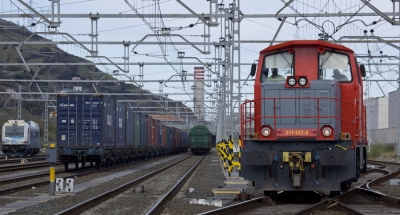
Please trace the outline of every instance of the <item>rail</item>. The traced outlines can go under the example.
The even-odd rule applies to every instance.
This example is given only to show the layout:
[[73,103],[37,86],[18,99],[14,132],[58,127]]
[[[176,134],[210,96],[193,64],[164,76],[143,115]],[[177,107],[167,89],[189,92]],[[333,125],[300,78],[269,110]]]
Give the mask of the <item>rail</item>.
[[68,214],[79,214],[92,207],[120,194],[126,190],[150,178],[155,175],[160,173],[177,164],[193,156],[188,156],[173,163],[169,165],[156,170],[134,180],[124,184],[111,190],[91,198],[85,201],[64,210],[60,212],[56,213],[57,215]]
[[148,215],[157,214],[161,214],[161,213],[164,208],[164,206],[168,199],[173,197],[184,183],[191,175],[194,171],[199,165],[203,160],[205,156],[204,156],[184,175],[163,197],[145,214]]

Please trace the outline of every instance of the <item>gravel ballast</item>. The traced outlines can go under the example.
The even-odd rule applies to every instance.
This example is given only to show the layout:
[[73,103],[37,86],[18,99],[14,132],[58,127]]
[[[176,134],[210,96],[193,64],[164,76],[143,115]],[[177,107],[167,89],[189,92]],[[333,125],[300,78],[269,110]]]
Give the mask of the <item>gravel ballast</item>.
[[[168,202],[162,214],[196,214],[218,208],[219,207],[196,204],[190,204],[190,200],[196,199],[214,199],[212,191],[213,188],[221,188],[225,186],[224,181],[227,181],[223,173],[223,169],[215,149],[212,149],[192,175],[186,182],[174,198]],[[134,193],[132,189],[126,191],[122,194],[109,200],[83,214],[143,214],[174,184],[176,183],[189,168],[189,165],[196,163],[191,160],[199,160],[202,156],[194,156],[181,164],[186,167],[173,167],[166,171],[160,176],[147,181],[143,183],[145,189],[145,193]],[[137,178],[168,164],[172,163],[182,158],[182,155],[178,155],[171,160],[165,163],[158,163],[164,157],[151,160],[124,167],[114,165],[114,169],[79,178],[75,178],[75,185],[85,183],[101,177],[111,175],[118,172],[134,168],[147,162],[155,164],[154,167],[136,172],[87,189],[83,191],[68,195],[42,203],[21,209],[9,214],[28,214],[35,210],[35,214],[53,214],[114,188]],[[9,195],[16,197],[31,197],[41,195],[47,195],[49,192],[49,188],[46,186]],[[263,196],[263,191],[256,191],[250,186],[245,191],[253,197]],[[224,205],[239,203],[232,200],[228,201],[224,199]],[[19,199],[7,199],[7,202],[16,201]],[[189,188],[194,188],[194,192],[189,192]]]
[[[190,154],[183,154],[171,157],[170,160],[164,163],[159,163],[159,160],[166,159],[166,157],[150,160],[145,162],[141,162],[131,166],[123,167],[114,169],[111,171],[103,172],[99,174],[95,174],[85,177],[75,179],[77,184],[87,182],[102,177],[99,175],[110,175],[114,173],[119,172],[125,168],[134,168],[140,165],[144,165],[146,162],[150,162],[156,165],[152,167],[147,169],[141,170],[125,176],[118,178],[112,180],[104,183],[99,186],[92,187],[80,192],[73,194],[60,198],[50,200],[46,202],[23,208],[8,214],[15,215],[20,215],[31,214],[32,211],[35,211],[35,214],[53,214],[84,201],[128,182],[169,164],[181,159],[185,156]],[[50,189],[47,187],[42,187],[34,190],[25,191],[23,192],[15,193],[16,196],[33,196],[48,194]]]

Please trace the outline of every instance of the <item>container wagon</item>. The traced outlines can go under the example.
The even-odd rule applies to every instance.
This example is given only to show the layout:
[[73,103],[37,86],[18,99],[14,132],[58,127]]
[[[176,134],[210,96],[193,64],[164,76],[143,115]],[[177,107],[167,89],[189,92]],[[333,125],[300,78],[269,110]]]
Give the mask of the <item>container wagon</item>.
[[26,122],[23,120],[9,120],[3,124],[2,131],[2,151],[5,155],[10,156],[24,156],[31,155],[32,157],[40,151],[40,130],[38,125],[34,121],[30,121]]
[[[122,103],[114,101],[113,97],[102,95],[80,94],[57,95],[57,143],[59,159],[65,165],[65,169],[68,170],[69,163],[75,163],[75,167],[78,168],[80,162],[83,168],[86,162],[95,163],[98,169],[102,163],[105,167],[112,166],[114,163],[119,164],[149,158],[176,151],[184,151],[188,149],[188,144],[184,142],[176,144],[175,149],[172,144],[173,140],[173,136],[169,136],[164,132],[164,125],[159,121],[155,121],[145,113],[136,112],[131,108],[126,106]],[[170,143],[171,148],[166,150],[164,143]],[[166,130],[174,128],[165,127]]]
[[190,148],[193,154],[197,155],[202,154],[207,154],[211,149],[212,142],[212,138],[211,133],[207,127],[202,125],[195,125],[189,132],[189,142]]

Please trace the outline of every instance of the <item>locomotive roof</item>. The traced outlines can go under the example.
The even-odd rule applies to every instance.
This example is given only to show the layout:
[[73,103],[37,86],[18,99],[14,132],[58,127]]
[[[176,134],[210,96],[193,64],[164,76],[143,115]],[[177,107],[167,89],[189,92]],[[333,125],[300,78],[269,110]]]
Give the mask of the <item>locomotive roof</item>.
[[354,51],[342,45],[340,45],[329,42],[318,40],[292,40],[294,41],[290,41],[271,46],[264,49],[259,53],[261,53],[273,50],[280,49],[288,48],[292,47],[301,46],[324,46],[330,48],[335,49],[352,52]]

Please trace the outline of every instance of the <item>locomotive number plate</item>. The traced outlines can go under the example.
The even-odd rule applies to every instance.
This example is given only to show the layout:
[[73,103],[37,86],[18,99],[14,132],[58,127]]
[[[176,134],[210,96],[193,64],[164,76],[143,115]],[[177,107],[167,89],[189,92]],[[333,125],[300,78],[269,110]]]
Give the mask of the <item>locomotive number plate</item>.
[[278,129],[277,132],[277,136],[282,137],[296,136],[299,137],[307,137],[316,136],[317,134],[316,129]]

